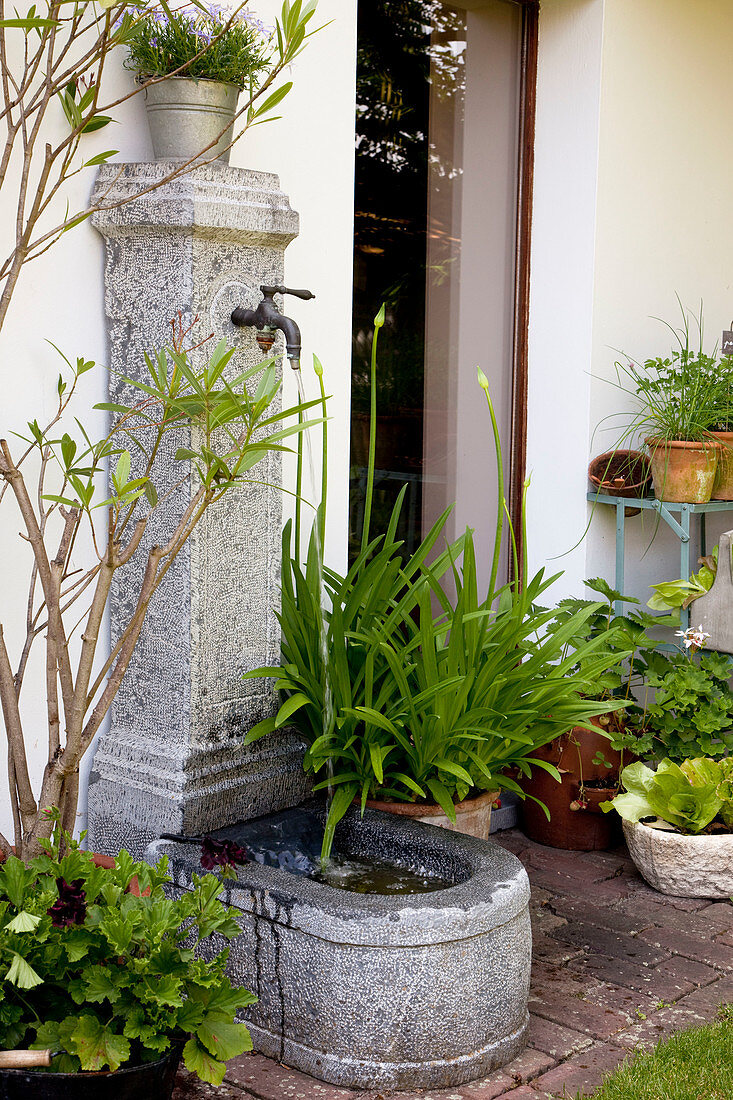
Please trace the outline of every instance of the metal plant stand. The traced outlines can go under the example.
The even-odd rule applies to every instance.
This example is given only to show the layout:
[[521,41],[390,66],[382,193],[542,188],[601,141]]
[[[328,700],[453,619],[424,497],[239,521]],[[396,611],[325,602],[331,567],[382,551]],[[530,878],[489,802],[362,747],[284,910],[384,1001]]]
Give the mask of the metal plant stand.
[[[692,516],[698,516],[699,556],[706,556],[706,514],[714,512],[733,511],[733,501],[711,501],[707,503],[679,503],[658,500],[654,498],[631,498],[593,492],[587,492],[589,502],[614,506],[616,510],[616,560],[615,589],[623,594],[625,581],[625,542],[626,508],[632,508],[655,512],[667,525],[680,540],[680,578],[687,579],[691,573],[691,548]],[[687,630],[690,622],[690,608],[681,610],[681,630]],[[616,614],[623,614],[623,601],[617,601],[615,605]],[[679,519],[672,514],[679,513]]]

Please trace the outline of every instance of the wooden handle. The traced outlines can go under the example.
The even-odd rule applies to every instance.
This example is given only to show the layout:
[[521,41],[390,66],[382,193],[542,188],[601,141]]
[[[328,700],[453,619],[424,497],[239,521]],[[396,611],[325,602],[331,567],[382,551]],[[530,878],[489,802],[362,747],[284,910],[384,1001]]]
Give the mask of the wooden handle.
[[31,1050],[18,1049],[12,1050],[0,1051],[0,1069],[20,1069],[38,1067],[47,1067],[51,1065],[52,1055],[51,1050]]

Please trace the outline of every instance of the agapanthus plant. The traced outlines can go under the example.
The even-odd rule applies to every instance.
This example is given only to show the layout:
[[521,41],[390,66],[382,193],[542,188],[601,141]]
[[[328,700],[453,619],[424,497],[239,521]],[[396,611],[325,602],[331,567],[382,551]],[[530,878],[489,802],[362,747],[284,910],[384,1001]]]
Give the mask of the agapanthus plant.
[[[505,508],[501,453],[498,430],[485,376],[479,373],[496,448],[499,509],[488,590],[481,594],[472,532],[439,551],[449,514],[446,510],[412,555],[404,555],[397,529],[406,489],[400,493],[385,533],[370,533],[376,447],[376,337],[384,319],[384,309],[377,315],[372,349],[370,450],[360,553],[346,575],[321,567],[323,502],[313,527],[305,567],[300,563],[297,508],[293,536],[288,524],[283,538],[281,664],[248,673],[274,677],[282,704],[277,714],[258,723],[247,736],[248,743],[283,726],[293,726],[308,744],[304,767],[316,777],[315,790],[332,790],[321,856],[328,859],[338,821],[355,800],[364,808],[368,799],[435,802],[455,821],[455,804],[472,794],[503,787],[523,794],[509,768],[527,776],[534,765],[560,777],[556,768],[535,756],[535,750],[576,726],[587,726],[594,716],[624,704],[593,697],[600,677],[610,665],[606,632],[583,639],[584,627],[603,605],[594,602],[561,617],[539,605],[552,580],[541,572],[525,583],[501,587],[498,577]],[[527,576],[526,560],[520,572],[515,536],[510,526],[515,576]],[[575,638],[571,655],[565,648]]]

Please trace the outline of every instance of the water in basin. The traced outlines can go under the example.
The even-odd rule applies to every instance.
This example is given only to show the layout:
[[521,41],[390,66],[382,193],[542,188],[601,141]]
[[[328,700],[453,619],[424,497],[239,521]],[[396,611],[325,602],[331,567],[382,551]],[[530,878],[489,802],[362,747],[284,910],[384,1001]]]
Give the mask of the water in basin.
[[244,848],[252,861],[316,880],[335,888],[361,894],[395,895],[421,894],[445,889],[455,885],[454,880],[440,876],[426,866],[408,865],[395,861],[366,857],[340,851],[335,846],[331,858],[323,863],[320,858],[323,824],[313,813],[290,809],[251,821],[224,828],[212,834],[215,838],[232,840]]

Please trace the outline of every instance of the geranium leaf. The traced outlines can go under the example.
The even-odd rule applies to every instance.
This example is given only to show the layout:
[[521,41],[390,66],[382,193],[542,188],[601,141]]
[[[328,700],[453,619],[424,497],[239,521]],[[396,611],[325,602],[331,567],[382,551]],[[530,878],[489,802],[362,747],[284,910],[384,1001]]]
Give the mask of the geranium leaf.
[[202,1023],[196,1028],[196,1036],[213,1055],[225,1061],[252,1049],[252,1040],[246,1025],[238,1022],[231,1022],[231,1019],[217,1013],[209,1013]]
[[10,967],[5,976],[5,980],[22,989],[31,989],[43,983],[43,980],[29,964],[18,953],[13,953],[13,959]]
[[31,914],[26,911],[20,911],[5,927],[6,930],[15,933],[19,933],[33,931],[41,921],[41,917]]
[[0,867],[0,890],[4,891],[12,904],[18,908],[22,907],[24,892],[32,877],[32,873],[27,869],[22,861],[15,856],[10,856]]
[[193,1037],[185,1045],[183,1051],[183,1058],[186,1068],[197,1075],[201,1080],[217,1086],[222,1083],[226,1069],[226,1064],[217,1060],[207,1051],[205,1047]]
[[146,984],[150,995],[150,999],[158,1003],[177,1007],[182,1005],[183,1001],[180,989],[180,982],[169,975],[157,975],[153,978],[146,978]]
[[93,966],[84,971],[86,982],[86,999],[92,1002],[100,1002],[106,1000],[114,1004],[120,997],[120,991],[113,982],[111,973],[108,968],[101,966]]
[[112,1071],[117,1070],[121,1064],[130,1058],[130,1044],[127,1038],[107,1027],[96,1017],[85,1015],[77,1019],[71,1035],[75,1053],[79,1056],[83,1071],[99,1071],[108,1066]]

